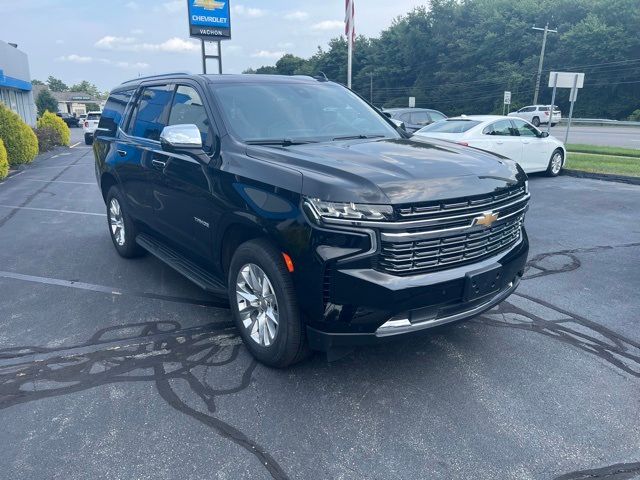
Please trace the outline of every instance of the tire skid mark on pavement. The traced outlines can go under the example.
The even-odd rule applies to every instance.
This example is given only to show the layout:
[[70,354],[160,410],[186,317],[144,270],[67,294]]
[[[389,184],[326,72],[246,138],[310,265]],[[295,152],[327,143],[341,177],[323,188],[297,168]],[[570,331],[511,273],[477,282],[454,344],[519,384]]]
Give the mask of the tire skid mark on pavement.
[[[640,242],[633,243],[577,248],[539,254],[529,260],[526,265],[523,280],[527,280],[531,279],[559,273],[565,273],[580,268],[581,262],[575,254],[580,253],[593,253],[605,250],[610,250],[618,248],[623,248],[640,247]],[[561,265],[554,267],[548,267],[543,264],[544,260],[560,261]],[[529,273],[532,269],[539,270],[539,272]]]
[[[21,203],[16,207],[27,207],[30,202],[32,201],[49,186],[49,181],[41,187],[33,192]],[[78,157],[73,163],[67,166],[61,171],[54,176],[51,180],[56,180],[62,176],[66,172],[68,168],[74,166],[90,152],[88,151],[78,156]],[[13,208],[6,216],[0,219],[0,229],[12,218],[20,211],[20,208]],[[40,167],[39,165],[34,168],[34,170],[44,168],[52,168],[50,167]]]
[[[242,448],[255,457],[274,479],[281,480],[290,478],[265,448],[215,414],[217,409],[215,401],[218,397],[237,394],[249,387],[258,362],[245,353],[241,356],[241,338],[224,322],[214,328],[210,325],[184,329],[176,321],[138,323],[106,328],[96,332],[86,344],[73,347],[53,349],[26,346],[0,350],[0,355],[28,355],[19,363],[0,368],[0,410],[46,398],[62,396],[109,384],[133,382],[154,382],[160,396],[174,409],[191,417]],[[188,404],[174,388],[174,383],[180,381],[188,387],[206,407],[199,409]],[[217,387],[209,382],[235,371],[237,379],[236,386]],[[202,370],[220,369],[220,376],[214,377],[201,375]],[[31,355],[41,355],[40,360],[30,361]],[[138,335],[131,335],[131,329],[137,329]],[[241,374],[237,374],[240,362]]]
[[22,274],[16,272],[0,271],[0,278],[4,278],[30,282],[64,287],[96,292],[119,296],[129,296],[167,301],[177,303],[190,304],[199,306],[228,309],[229,307],[228,300],[222,298],[214,300],[200,299],[167,295],[144,291],[126,290],[107,286],[76,281]]
[[633,463],[620,463],[605,467],[579,471],[563,474],[554,478],[554,480],[578,480],[599,479],[622,480],[628,480],[640,477],[640,462],[635,462]]

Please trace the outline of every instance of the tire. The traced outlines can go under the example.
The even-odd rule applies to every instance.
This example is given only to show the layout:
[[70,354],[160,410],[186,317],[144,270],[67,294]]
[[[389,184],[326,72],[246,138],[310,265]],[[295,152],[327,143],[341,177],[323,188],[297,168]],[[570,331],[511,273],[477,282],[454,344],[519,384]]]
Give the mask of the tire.
[[550,177],[555,177],[559,175],[561,171],[564,164],[564,155],[561,149],[556,149],[552,154],[546,171],[546,175]]
[[[264,239],[255,239],[244,243],[238,247],[231,260],[228,275],[228,288],[230,305],[234,320],[246,347],[257,360],[266,365],[278,368],[283,368],[302,360],[309,351],[306,341],[304,327],[298,305],[291,275],[286,268],[282,255],[271,243]],[[257,291],[260,299],[250,300]]]
[[93,136],[89,134],[85,134],[84,136],[84,140],[86,145],[92,145],[93,141]]
[[124,258],[134,258],[143,255],[145,251],[135,241],[137,234],[137,230],[135,224],[129,215],[126,210],[126,205],[123,200],[123,196],[118,187],[114,185],[109,189],[106,200],[107,214],[107,221],[111,239],[118,254]]
[[531,122],[535,127],[539,127],[540,123],[540,121],[538,117],[533,117],[532,122]]

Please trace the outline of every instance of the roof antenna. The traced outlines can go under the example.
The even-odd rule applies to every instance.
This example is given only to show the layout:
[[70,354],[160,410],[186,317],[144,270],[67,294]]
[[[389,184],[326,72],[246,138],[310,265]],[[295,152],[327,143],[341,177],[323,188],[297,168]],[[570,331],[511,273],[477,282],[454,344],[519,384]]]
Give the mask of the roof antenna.
[[320,71],[319,71],[317,75],[314,78],[319,81],[326,82],[330,81],[329,80],[324,72]]

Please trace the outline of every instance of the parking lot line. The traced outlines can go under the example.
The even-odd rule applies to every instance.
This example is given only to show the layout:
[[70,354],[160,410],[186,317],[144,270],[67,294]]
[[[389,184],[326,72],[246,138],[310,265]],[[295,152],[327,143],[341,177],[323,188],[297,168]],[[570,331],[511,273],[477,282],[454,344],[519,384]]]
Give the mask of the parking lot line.
[[26,178],[22,180],[28,181],[46,183],[58,183],[69,184],[90,185],[97,185],[96,182],[88,182],[70,181],[50,180],[32,179]]
[[141,291],[123,290],[113,287],[82,282],[78,282],[54,278],[29,275],[6,271],[0,271],[0,278],[5,278],[49,285],[59,286],[120,296],[131,296],[161,300],[177,303],[197,305],[205,307],[224,308],[228,308],[228,303],[226,299],[212,300],[203,300],[192,298],[173,296]]
[[[84,215],[95,216],[106,217],[106,214],[102,213],[86,212],[67,210],[55,209],[43,208],[29,207],[23,206],[1,205],[0,203],[0,208],[17,209],[37,211],[41,211],[59,213],[63,213]],[[49,181],[45,183],[50,183]]]
[[69,148],[73,148],[79,145],[81,142],[78,142],[74,144],[69,147]]

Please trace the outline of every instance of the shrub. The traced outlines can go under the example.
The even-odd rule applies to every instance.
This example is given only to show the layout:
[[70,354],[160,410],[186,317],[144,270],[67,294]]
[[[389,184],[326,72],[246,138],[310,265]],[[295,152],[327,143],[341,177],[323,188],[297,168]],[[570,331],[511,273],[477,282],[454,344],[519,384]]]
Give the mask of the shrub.
[[62,119],[53,113],[47,111],[37,120],[37,128],[48,128],[57,132],[58,134],[55,145],[63,145],[68,146],[70,143],[70,129]]
[[46,126],[34,129],[34,131],[38,140],[39,150],[40,153],[46,152],[50,150],[60,143],[59,140],[60,135],[58,131],[51,127]]
[[37,108],[39,116],[43,115],[47,110],[53,112],[57,111],[58,107],[58,103],[49,90],[50,89],[43,89],[38,95],[35,101]]
[[631,121],[640,121],[640,109],[636,109],[636,110],[632,112],[630,116],[627,118]]
[[4,146],[2,139],[0,139],[0,180],[4,179],[7,176],[9,168],[7,154],[7,152]]
[[2,105],[0,103],[0,139],[2,139],[7,153],[9,164],[14,165],[29,163],[33,160],[38,153],[38,147],[37,138],[31,127],[22,121],[21,117]]

